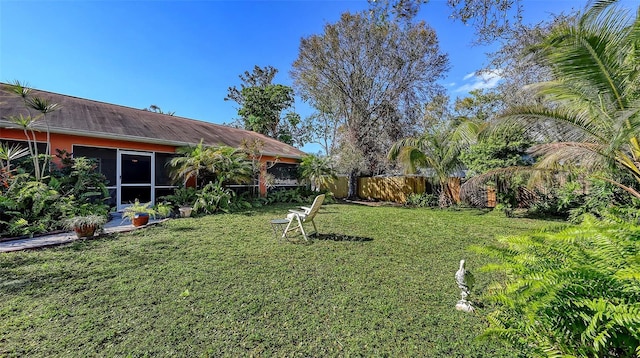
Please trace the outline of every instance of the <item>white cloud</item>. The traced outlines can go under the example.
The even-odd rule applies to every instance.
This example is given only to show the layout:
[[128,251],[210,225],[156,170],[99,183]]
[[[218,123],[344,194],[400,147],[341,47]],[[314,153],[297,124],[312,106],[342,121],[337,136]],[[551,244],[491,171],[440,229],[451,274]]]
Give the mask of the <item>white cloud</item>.
[[456,85],[456,82],[452,82],[450,83],[449,83],[445,86],[452,87]]
[[474,90],[483,89],[488,89],[495,88],[498,84],[503,78],[501,75],[502,71],[498,69],[494,70],[472,73],[464,76],[463,80],[471,80],[470,83],[466,83],[455,90],[454,92],[469,92]]
[[463,79],[463,80],[467,80],[477,75],[475,74],[477,73],[473,72],[471,73],[470,73],[464,76]]

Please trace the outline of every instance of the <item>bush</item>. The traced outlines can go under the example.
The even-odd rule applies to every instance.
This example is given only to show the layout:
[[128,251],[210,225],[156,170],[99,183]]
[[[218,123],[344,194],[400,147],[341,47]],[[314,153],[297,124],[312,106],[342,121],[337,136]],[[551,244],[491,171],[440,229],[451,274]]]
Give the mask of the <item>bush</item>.
[[193,210],[198,213],[213,214],[220,211],[227,213],[230,212],[230,205],[232,196],[234,196],[234,192],[229,189],[223,187],[221,181],[210,182],[204,186],[201,190],[197,192],[197,198],[194,204]]
[[425,193],[420,194],[412,193],[407,198],[405,205],[415,207],[438,207],[438,195]]
[[[108,212],[108,206],[104,203],[108,196],[104,175],[95,172],[95,161],[84,158],[61,157],[63,165],[59,170],[52,171],[49,176],[42,178],[38,180],[27,171],[29,165],[19,167],[16,175],[6,178],[5,182],[6,186],[0,187],[0,236],[14,236],[44,233],[63,228],[62,220],[76,216],[93,214],[104,215]],[[23,163],[32,165],[30,160]]]
[[504,238],[500,247],[477,249],[500,258],[504,263],[487,267],[488,270],[499,271],[507,275],[507,282],[493,285],[484,298],[497,305],[497,309],[488,316],[490,326],[484,337],[499,337],[509,342],[532,347],[541,355],[561,355],[603,357],[634,357],[640,354],[640,226],[628,224],[598,222],[590,216],[581,225],[556,232],[543,232],[529,236]]
[[318,191],[314,191],[306,187],[298,187],[294,189],[289,189],[273,190],[268,192],[266,199],[267,204],[278,203],[311,203],[317,195],[326,194],[324,203],[334,203],[335,201],[332,193],[324,190]]
[[579,182],[568,182],[560,187],[551,189],[547,194],[538,194],[539,199],[529,210],[530,214],[545,216],[558,217],[576,223],[580,222],[584,215],[592,215],[598,218],[608,218],[631,223],[640,224],[640,211],[640,202],[621,189],[608,182],[590,177],[586,191]]
[[181,187],[174,190],[173,194],[167,195],[160,198],[159,199],[167,202],[173,205],[175,210],[183,206],[193,206],[197,198],[197,190],[192,187]]

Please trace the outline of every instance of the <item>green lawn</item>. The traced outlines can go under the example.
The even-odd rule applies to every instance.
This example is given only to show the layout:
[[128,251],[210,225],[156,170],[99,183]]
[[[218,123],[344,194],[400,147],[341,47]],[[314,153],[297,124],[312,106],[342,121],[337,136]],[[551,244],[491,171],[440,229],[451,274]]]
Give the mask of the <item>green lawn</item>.
[[521,354],[497,343],[474,340],[486,325],[481,314],[464,314],[454,309],[459,293],[453,277],[460,259],[467,258],[469,269],[476,270],[477,290],[485,289],[491,278],[477,271],[488,259],[469,251],[468,246],[492,243],[496,235],[519,234],[551,223],[525,219],[508,219],[496,213],[484,214],[478,211],[449,211],[326,204],[315,219],[323,238],[309,244],[275,240],[267,220],[284,216],[287,206],[265,208],[249,213],[174,220],[162,225],[112,237],[106,237],[43,250],[0,254],[0,356],[291,356],[345,356],[510,357]]

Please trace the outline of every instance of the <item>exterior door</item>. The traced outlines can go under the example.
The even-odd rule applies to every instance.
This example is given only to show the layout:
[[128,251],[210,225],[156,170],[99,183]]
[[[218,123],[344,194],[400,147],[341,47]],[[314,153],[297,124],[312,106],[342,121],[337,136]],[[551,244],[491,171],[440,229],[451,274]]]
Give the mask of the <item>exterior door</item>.
[[119,151],[118,162],[118,210],[121,210],[135,201],[136,199],[143,203],[154,201],[154,177],[153,173],[154,163],[154,157],[150,152]]

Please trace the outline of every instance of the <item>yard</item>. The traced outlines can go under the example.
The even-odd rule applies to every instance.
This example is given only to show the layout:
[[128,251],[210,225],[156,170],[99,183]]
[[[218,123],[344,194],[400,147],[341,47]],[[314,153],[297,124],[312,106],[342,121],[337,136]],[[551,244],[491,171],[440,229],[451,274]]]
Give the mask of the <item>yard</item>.
[[492,278],[478,270],[488,259],[467,249],[471,245],[491,244],[497,235],[517,234],[548,226],[549,222],[521,219],[508,219],[497,213],[343,205],[325,205],[316,218],[321,237],[309,243],[276,240],[267,221],[284,215],[288,206],[271,206],[248,213],[209,216],[202,218],[172,220],[162,225],[117,236],[77,242],[68,246],[0,255],[0,356],[347,356],[510,357],[523,354],[499,343],[475,340],[487,324],[482,318],[489,306],[474,315],[454,310],[460,294],[453,278],[460,259],[466,258],[477,279],[475,292],[484,290]]

